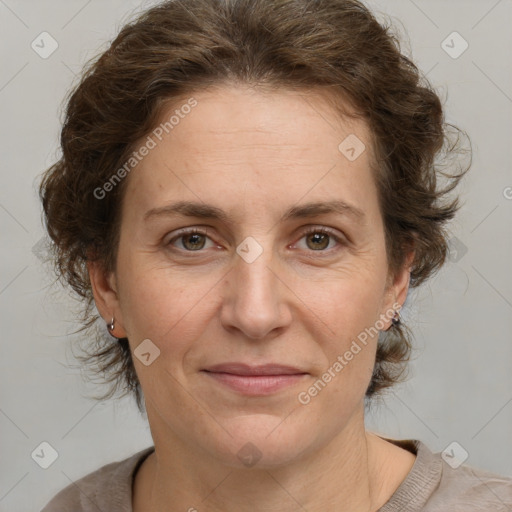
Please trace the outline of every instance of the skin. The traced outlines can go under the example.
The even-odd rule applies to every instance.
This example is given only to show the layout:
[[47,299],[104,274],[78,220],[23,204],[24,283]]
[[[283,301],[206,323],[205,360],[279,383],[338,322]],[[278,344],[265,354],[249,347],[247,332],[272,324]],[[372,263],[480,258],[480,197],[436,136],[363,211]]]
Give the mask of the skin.
[[[130,172],[123,204],[120,242],[115,273],[105,273],[97,262],[88,264],[96,305],[106,323],[115,316],[115,337],[128,337],[132,351],[146,338],[159,348],[161,354],[148,366],[133,358],[145,397],[148,418],[156,450],[136,474],[133,498],[134,511],[232,510],[257,512],[309,510],[373,511],[385,503],[410,471],[416,456],[364,429],[364,397],[373,369],[377,338],[369,338],[367,345],[305,406],[298,401],[298,394],[309,389],[366,328],[385,316],[385,329],[389,328],[392,304],[404,302],[409,284],[411,254],[402,270],[392,277],[388,271],[383,223],[371,167],[371,146],[368,128],[362,120],[341,119],[320,90],[266,92],[245,86],[223,85],[193,94],[199,104]],[[272,362],[298,367],[308,374],[297,383],[268,396],[245,396],[218,383],[200,369],[232,360],[257,364]],[[199,201],[221,208],[231,217],[229,221],[173,215],[143,220],[146,211],[179,200]],[[280,221],[282,214],[292,206],[339,199],[363,211],[363,219],[337,213]],[[366,144],[366,149],[355,161],[349,161],[337,147],[351,133]],[[254,237],[264,252],[250,264],[235,251],[246,237]],[[250,441],[262,455],[253,467],[244,465],[236,453]],[[303,232],[308,228],[331,227],[335,235],[320,240]],[[207,236],[176,238],[179,228],[207,228]],[[166,120],[186,99],[161,113]]]

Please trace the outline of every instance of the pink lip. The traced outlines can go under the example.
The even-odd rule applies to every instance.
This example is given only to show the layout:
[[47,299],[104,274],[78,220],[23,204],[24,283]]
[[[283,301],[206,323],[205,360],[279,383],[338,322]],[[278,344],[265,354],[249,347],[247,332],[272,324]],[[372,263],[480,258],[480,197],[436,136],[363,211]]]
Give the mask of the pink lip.
[[275,364],[270,364],[255,366],[239,363],[225,363],[202,370],[208,376],[238,392],[243,394],[256,396],[268,395],[299,382],[307,373],[297,368]]
[[276,364],[273,363],[261,365],[250,365],[243,363],[229,362],[231,363],[225,363],[212,366],[204,369],[206,371],[220,373],[228,373],[238,375],[284,375],[303,374],[308,372],[294,367]]

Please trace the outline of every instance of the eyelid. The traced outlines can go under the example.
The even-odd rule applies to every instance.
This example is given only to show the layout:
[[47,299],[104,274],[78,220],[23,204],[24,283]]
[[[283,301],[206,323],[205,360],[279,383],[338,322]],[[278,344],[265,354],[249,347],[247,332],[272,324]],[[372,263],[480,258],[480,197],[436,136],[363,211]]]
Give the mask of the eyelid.
[[[293,246],[298,243],[301,239],[310,234],[317,233],[322,233],[327,235],[334,239],[338,244],[338,246],[346,246],[349,242],[345,235],[338,233],[338,231],[329,227],[321,225],[309,225],[302,229],[298,240],[291,245]],[[173,246],[173,242],[187,235],[200,234],[207,237],[211,242],[215,244],[214,240],[211,239],[208,234],[208,228],[194,226],[196,227],[187,227],[176,230],[173,235],[165,244],[165,246],[169,246],[178,251],[178,252],[197,253],[202,253],[206,249],[202,249],[195,251],[189,251],[185,249],[178,248]],[[307,252],[323,254],[330,254],[335,251],[339,250],[339,247],[326,250],[310,250]]]
[[[174,248],[172,245],[172,243],[181,238],[187,235],[198,234],[203,235],[207,237],[213,242],[213,241],[208,235],[208,228],[200,227],[188,227],[184,228],[181,228],[175,231],[170,239],[163,244],[166,246],[170,246]],[[197,251],[187,251],[183,249],[178,249],[178,250],[192,253],[193,252],[201,252],[201,250]]]
[[[348,244],[348,240],[345,235],[341,234],[335,229],[320,225],[312,225],[301,231],[300,238],[297,240],[299,241],[305,236],[315,233],[322,233],[327,235],[334,239],[338,244],[340,246],[344,246]],[[333,248],[329,250],[317,250],[319,251],[310,250],[311,253],[325,253],[329,254],[337,250],[337,248]],[[295,245],[296,241],[293,245]]]
[[188,227],[184,228],[181,228],[177,230],[173,237],[173,239],[177,237],[182,236],[186,234],[193,234],[195,233],[207,235],[207,233],[208,229],[203,227]]

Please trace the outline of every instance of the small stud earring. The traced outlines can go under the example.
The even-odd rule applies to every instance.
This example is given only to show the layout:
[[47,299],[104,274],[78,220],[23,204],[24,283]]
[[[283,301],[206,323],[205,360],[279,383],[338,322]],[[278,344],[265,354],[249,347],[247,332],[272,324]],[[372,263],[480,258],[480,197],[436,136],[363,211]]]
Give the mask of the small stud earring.
[[116,338],[113,333],[115,327],[115,323],[114,318],[113,316],[112,319],[110,323],[107,323],[107,327],[109,334],[115,338]]

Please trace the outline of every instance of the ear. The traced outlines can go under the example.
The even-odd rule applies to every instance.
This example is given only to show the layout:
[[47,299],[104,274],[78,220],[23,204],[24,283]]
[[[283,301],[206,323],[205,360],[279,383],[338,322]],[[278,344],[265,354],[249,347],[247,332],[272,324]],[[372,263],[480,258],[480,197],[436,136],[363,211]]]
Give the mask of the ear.
[[119,300],[115,275],[113,272],[107,273],[99,261],[94,261],[88,260],[87,265],[88,271],[96,306],[105,323],[109,324],[113,317],[115,321],[113,331],[108,331],[117,338],[124,338],[128,336],[124,329],[122,315]]
[[386,329],[391,326],[391,316],[393,311],[400,310],[406,299],[409,288],[411,269],[415,254],[414,250],[410,250],[407,255],[404,263],[401,269],[393,275],[388,276],[387,290],[383,304],[383,310],[380,317],[385,319],[387,323]]

